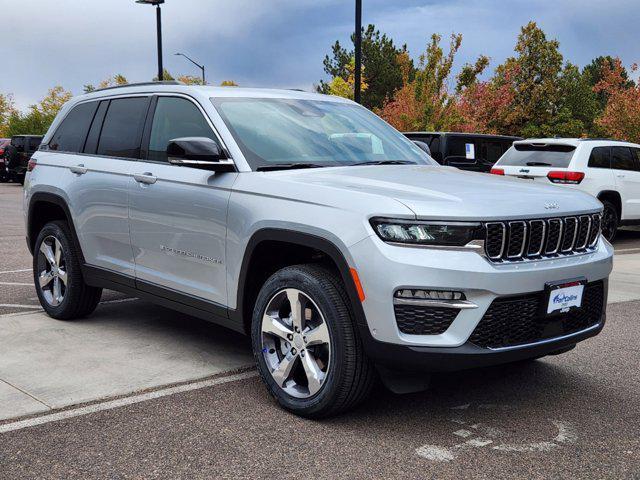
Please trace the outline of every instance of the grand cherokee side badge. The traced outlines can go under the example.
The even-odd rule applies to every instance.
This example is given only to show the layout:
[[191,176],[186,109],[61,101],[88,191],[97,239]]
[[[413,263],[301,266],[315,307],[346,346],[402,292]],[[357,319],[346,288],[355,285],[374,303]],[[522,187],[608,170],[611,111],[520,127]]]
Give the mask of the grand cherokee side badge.
[[193,258],[202,261],[222,265],[223,263],[221,259],[211,257],[171,247],[168,247],[164,245],[160,245],[160,250],[164,252],[169,255],[176,255]]

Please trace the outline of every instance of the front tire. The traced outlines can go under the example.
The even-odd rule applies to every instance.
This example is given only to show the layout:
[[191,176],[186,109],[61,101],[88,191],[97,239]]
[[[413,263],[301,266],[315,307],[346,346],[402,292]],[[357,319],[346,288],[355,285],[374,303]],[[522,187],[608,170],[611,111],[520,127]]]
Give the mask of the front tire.
[[616,236],[619,223],[619,219],[618,212],[615,206],[610,202],[606,200],[601,200],[604,207],[602,219],[602,235],[611,243],[613,242]]
[[88,315],[94,311],[100,301],[102,289],[89,286],[84,281],[81,271],[80,263],[67,222],[55,221],[46,224],[40,232],[36,240],[33,257],[33,271],[36,290],[40,303],[47,314],[56,319],[68,320],[80,318]]
[[349,298],[342,283],[331,271],[316,265],[298,265],[285,268],[277,272],[268,279],[260,290],[254,309],[252,321],[252,345],[259,373],[269,392],[282,407],[298,415],[310,418],[319,418],[338,414],[351,408],[366,398],[373,384],[374,370],[370,360],[366,358],[349,303]]

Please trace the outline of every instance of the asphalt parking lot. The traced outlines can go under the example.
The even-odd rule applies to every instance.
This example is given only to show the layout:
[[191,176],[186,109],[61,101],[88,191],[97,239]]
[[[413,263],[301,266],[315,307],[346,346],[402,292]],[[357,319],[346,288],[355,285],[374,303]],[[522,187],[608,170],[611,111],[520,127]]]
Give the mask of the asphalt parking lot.
[[399,396],[378,388],[370,400],[354,412],[323,422],[302,420],[278,409],[255,376],[248,341],[243,336],[115,292],[105,292],[102,303],[92,318],[76,322],[56,322],[41,314],[32,284],[31,259],[24,241],[20,185],[4,184],[0,186],[0,461],[0,479],[31,478],[423,478],[640,478],[640,346],[640,230],[623,231],[616,243],[616,271],[612,279],[608,323],[602,334],[564,355],[500,367],[435,376],[428,392]]

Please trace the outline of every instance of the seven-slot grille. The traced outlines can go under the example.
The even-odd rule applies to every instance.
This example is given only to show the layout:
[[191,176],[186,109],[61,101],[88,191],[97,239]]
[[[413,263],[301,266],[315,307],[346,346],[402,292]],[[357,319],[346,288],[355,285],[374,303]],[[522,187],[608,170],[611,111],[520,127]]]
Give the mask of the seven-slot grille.
[[579,253],[583,253],[595,247],[600,233],[601,223],[600,213],[576,216],[516,221],[490,222],[485,225],[486,234],[485,243],[485,251],[488,258],[494,262],[513,261]]

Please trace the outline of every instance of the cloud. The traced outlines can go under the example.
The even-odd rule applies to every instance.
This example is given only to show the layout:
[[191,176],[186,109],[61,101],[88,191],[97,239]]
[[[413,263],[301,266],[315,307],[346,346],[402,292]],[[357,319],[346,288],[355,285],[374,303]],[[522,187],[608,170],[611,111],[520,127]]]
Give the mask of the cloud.
[[[346,45],[353,30],[353,0],[166,0],[163,8],[164,64],[173,73],[199,74],[184,58],[173,56],[175,52],[182,51],[207,66],[207,78],[216,83],[228,78],[247,86],[311,88],[323,75],[322,59],[337,38]],[[134,4],[134,0],[89,1],[85,0],[22,0],[3,6],[3,36],[0,48],[3,67],[0,71],[0,92],[12,92],[21,109],[39,100],[51,86],[58,84],[79,94],[86,83],[96,83],[116,73],[122,73],[131,81],[149,81],[156,73],[155,15],[152,7]],[[550,37],[559,39],[564,58],[582,66],[600,54],[620,55],[627,65],[639,60],[637,50],[640,13],[635,0],[562,0],[382,0],[363,0],[363,22],[373,23],[400,44],[407,43],[413,56],[418,57],[432,32],[441,33],[445,42],[453,31],[465,36],[456,65],[471,62],[480,54],[490,55],[493,67],[512,54],[519,28],[532,19],[537,21]]]

